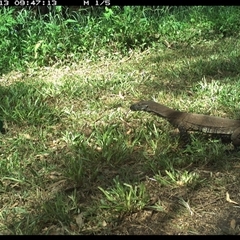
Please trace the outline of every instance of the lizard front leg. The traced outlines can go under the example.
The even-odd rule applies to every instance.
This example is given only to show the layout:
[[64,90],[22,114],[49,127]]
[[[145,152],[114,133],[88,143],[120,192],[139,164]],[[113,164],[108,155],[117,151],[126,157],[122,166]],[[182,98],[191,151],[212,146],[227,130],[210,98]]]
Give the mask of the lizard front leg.
[[180,139],[181,145],[185,146],[191,142],[190,136],[185,127],[181,126],[178,126],[178,127],[180,134]]
[[233,147],[239,147],[240,145],[240,127],[236,128],[238,129],[235,129],[231,136],[231,140],[233,145],[235,146]]

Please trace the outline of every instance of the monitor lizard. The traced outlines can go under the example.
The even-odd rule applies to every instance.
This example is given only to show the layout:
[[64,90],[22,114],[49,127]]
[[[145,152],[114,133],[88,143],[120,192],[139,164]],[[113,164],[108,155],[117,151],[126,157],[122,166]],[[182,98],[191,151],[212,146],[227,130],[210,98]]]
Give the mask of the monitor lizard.
[[148,101],[142,101],[132,104],[129,108],[133,111],[144,111],[152,113],[157,115],[168,120],[173,126],[178,128],[180,133],[180,137],[184,139],[188,136],[188,131],[197,131],[210,134],[214,134],[221,135],[221,137],[229,137],[234,147],[240,146],[240,120],[237,120],[207,115],[184,112],[178,111],[170,108],[166,106],[150,100]]

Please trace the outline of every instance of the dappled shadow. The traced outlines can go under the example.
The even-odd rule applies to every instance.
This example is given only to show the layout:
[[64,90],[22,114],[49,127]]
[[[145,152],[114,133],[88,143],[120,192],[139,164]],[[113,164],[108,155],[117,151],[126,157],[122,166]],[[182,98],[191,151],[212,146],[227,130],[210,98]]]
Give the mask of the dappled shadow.
[[[77,122],[71,129],[67,126],[56,126],[57,140],[50,132],[48,142],[44,143],[44,151],[32,160],[34,165],[40,161],[48,167],[51,163],[66,170],[71,167],[67,177],[55,172],[52,177],[47,173],[38,174],[38,167],[31,169],[26,167],[25,171],[31,171],[36,175],[37,181],[44,181],[44,186],[36,190],[34,186],[29,185],[28,188],[33,187],[34,197],[27,196],[24,203],[27,209],[27,201],[31,202],[30,210],[23,213],[17,206],[18,214],[5,223],[12,234],[16,233],[16,226],[25,234],[69,234],[64,227],[71,229],[74,233],[95,234],[221,234],[229,231],[228,226],[224,230],[223,225],[228,225],[233,218],[238,226],[238,209],[225,200],[226,191],[230,191],[230,197],[239,202],[239,194],[238,189],[240,177],[238,173],[239,165],[239,152],[224,156],[207,152],[201,154],[195,149],[192,154],[186,153],[180,148],[166,150],[168,144],[164,143],[155,153],[149,153],[142,147],[137,146],[124,149],[120,147],[121,134],[131,143],[135,140],[133,130],[140,130],[128,122],[124,127],[124,131],[116,136],[117,142],[108,145],[106,149],[97,148],[92,140],[91,145],[83,145],[95,129],[90,129],[87,135],[87,126],[81,129]],[[236,56],[229,59],[213,59],[214,64],[208,65],[210,56],[214,55],[214,51],[210,47],[206,52],[197,46],[192,51],[186,50],[169,49],[161,56],[147,58],[157,65],[152,70],[153,79],[144,86],[151,95],[162,90],[168,90],[174,92],[183,92],[201,79],[203,75],[208,79],[224,79],[238,76],[237,67],[239,60]],[[59,123],[59,115],[54,108],[54,103],[45,99],[38,99],[34,94],[34,89],[23,83],[18,83],[8,87],[0,87],[1,113],[4,119],[17,125],[46,125]],[[150,195],[150,201],[147,207],[137,212],[113,216],[110,220],[104,217],[102,226],[98,218],[98,213],[91,204],[102,199],[102,194],[99,188],[108,189],[113,186],[113,181],[116,177],[121,182],[134,186],[142,182],[146,183],[147,190]],[[198,172],[200,177],[199,182],[196,186],[188,185],[163,186],[152,179],[157,171],[164,172],[168,170],[166,160],[170,162],[177,169]],[[65,130],[73,134],[77,133],[85,138],[78,140],[74,139],[74,144],[57,142]],[[183,65],[174,66],[166,72],[160,71],[165,62],[180,59],[186,55],[191,60],[183,59]],[[86,216],[84,224],[88,227],[79,230],[74,218],[80,211]],[[12,183],[5,188],[12,187],[11,194],[25,192],[24,180],[16,185]],[[162,213],[148,207],[159,201],[164,207]],[[66,209],[73,193],[77,195],[77,202],[72,208]],[[70,174],[75,170],[83,169],[78,179],[74,179]],[[187,207],[180,204],[179,199],[189,202],[192,213]],[[17,114],[18,108],[24,108],[24,117]],[[180,164],[175,163],[181,158],[189,160]],[[36,193],[42,192],[41,197],[36,202]],[[0,196],[9,198],[9,191]],[[151,135],[155,142],[154,136],[148,128],[147,134]],[[36,111],[40,109],[41,114],[36,118]],[[115,154],[108,158],[108,152]],[[112,122],[107,122],[107,127],[111,126]],[[212,161],[207,159],[212,159],[214,155],[216,160]],[[77,91],[80,99],[82,93]],[[145,144],[146,138],[140,140]],[[205,59],[199,61],[198,57]],[[4,197],[1,204],[4,205]],[[103,135],[107,128],[102,131]],[[148,118],[144,118],[149,123]],[[47,144],[52,144],[50,148]],[[15,209],[15,205],[11,208]],[[71,226],[67,225],[71,222]]]
[[[210,169],[208,165],[203,167],[199,166],[199,171],[197,167],[193,169],[199,172],[201,179],[206,179],[205,184],[204,182],[198,186],[193,188],[191,186],[187,187],[180,187],[176,188],[169,186],[161,187],[156,183],[152,189],[148,187],[149,192],[153,192],[157,200],[165,206],[165,210],[161,212],[147,209],[136,213],[131,214],[124,219],[120,225],[113,230],[114,233],[121,234],[135,234],[139,235],[146,234],[165,234],[169,235],[204,234],[240,234],[239,224],[239,211],[233,203],[227,202],[226,197],[226,192],[230,193],[231,198],[239,203],[239,190],[237,187],[240,182],[235,180],[239,178],[239,174],[233,171],[230,173],[223,169]],[[182,199],[189,204],[189,209],[180,203],[179,199]],[[240,164],[233,162],[229,167],[233,169]],[[235,222],[234,227],[231,227],[231,222]],[[192,167],[187,168],[190,171]]]
[[[33,206],[29,208],[29,212],[25,211],[16,217],[9,217],[9,221],[5,222],[11,234],[16,234],[16,225],[25,234],[70,234],[65,230],[70,227],[75,234],[159,234],[222,234],[227,232],[221,226],[233,219],[238,220],[236,213],[237,209],[234,209],[230,203],[225,201],[225,194],[228,190],[232,199],[240,202],[238,190],[240,175],[233,169],[238,169],[238,163],[239,153],[235,153],[236,159],[230,157],[227,170],[222,162],[219,166],[216,161],[202,164],[200,159],[194,164],[184,163],[180,169],[199,172],[200,178],[199,183],[195,186],[163,186],[157,182],[150,179],[154,174],[152,170],[146,168],[144,162],[146,158],[144,151],[140,148],[133,152],[130,148],[126,149],[125,160],[120,161],[106,160],[96,148],[89,146],[83,151],[88,153],[82,155],[83,146],[77,145],[60,146],[54,149],[51,155],[46,156],[46,164],[54,161],[56,165],[64,163],[63,168],[83,168],[83,174],[79,181],[73,181],[61,175],[50,178],[47,183],[44,177],[41,181],[45,182],[45,188],[38,189],[38,194],[41,199],[27,197]],[[113,185],[113,180],[118,177],[119,182],[126,183],[134,186],[140,182],[144,182],[151,197],[147,207],[137,212],[112,216],[110,221],[105,217],[106,226],[91,226],[94,218],[98,219],[98,211],[89,209],[95,201],[99,201],[103,197],[98,187],[107,189]],[[151,161],[155,162],[155,172],[165,170],[161,162],[165,156],[154,155]],[[79,208],[85,217],[83,228],[79,230],[74,218],[79,214]],[[156,201],[163,206],[163,211],[159,212],[150,208]],[[188,202],[193,214],[179,202],[180,198]],[[180,157],[181,149],[176,153],[165,153],[173,156],[172,161]],[[74,193],[77,199],[75,205],[71,208],[71,200]],[[17,189],[13,188],[12,193],[21,191],[21,183]],[[96,160],[87,161],[88,156],[96,156]],[[118,150],[118,146],[112,145],[109,151]],[[75,165],[71,166],[70,158],[74,161]],[[122,155],[121,150],[117,154]],[[234,210],[235,214],[231,215]],[[85,224],[88,228],[84,228]]]
[[[0,103],[1,101],[0,110],[0,119],[4,120],[9,123],[11,122],[18,125],[39,125],[43,124],[45,125],[52,124],[56,123],[60,121],[59,114],[52,103],[48,101],[48,97],[41,93],[41,84],[43,87],[43,83],[30,84],[23,82],[16,82],[6,86],[0,85]],[[40,88],[37,90],[36,85]]]
[[236,53],[235,46],[239,44],[236,39],[229,38],[229,39],[224,40],[229,52],[226,52],[223,45],[220,45],[224,42],[222,39],[210,45],[207,41],[205,44],[191,46],[191,45],[178,43],[175,47],[158,52],[160,53],[151,54],[151,56],[142,61],[150,66],[151,72],[149,72],[150,78],[144,81],[143,92],[151,90],[155,93],[162,91],[176,92],[188,91],[190,86],[199,82],[204,78],[208,81],[215,80],[222,80],[225,82],[229,82],[233,78],[239,76],[239,69],[240,59],[238,54]]

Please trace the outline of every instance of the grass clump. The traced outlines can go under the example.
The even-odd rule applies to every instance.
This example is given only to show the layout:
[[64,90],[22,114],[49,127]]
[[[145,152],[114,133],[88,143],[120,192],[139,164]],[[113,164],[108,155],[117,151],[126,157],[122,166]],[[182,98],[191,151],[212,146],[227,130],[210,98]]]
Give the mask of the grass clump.
[[40,87],[41,83],[38,83],[34,85],[30,85],[23,82],[18,82],[10,87],[6,87],[1,89],[1,107],[2,115],[6,118],[10,119],[20,124],[21,123],[34,124],[55,123],[59,121],[59,116],[56,112],[53,107],[51,108],[48,103],[47,105],[48,97],[38,93],[42,90],[38,88]]
[[122,185],[118,179],[114,179],[114,185],[112,189],[108,190],[104,190],[103,188],[99,187],[99,188],[104,195],[106,199],[106,200],[102,199],[101,202],[100,207],[101,209],[105,209],[109,211],[114,211],[118,212],[122,214],[125,213],[129,213],[143,209],[147,204],[149,200],[148,196],[146,192],[146,189],[144,184],[140,184],[139,186],[133,186],[124,182]]
[[[55,11],[48,14],[48,19],[44,16],[36,17],[31,11],[26,9],[8,8],[3,7],[1,10],[1,22],[0,34],[3,40],[0,47],[8,52],[11,51],[11,56],[4,54],[1,59],[2,73],[6,72],[7,69],[25,69],[30,66],[39,66],[70,63],[88,58],[97,60],[95,56],[105,56],[118,58],[129,53],[130,50],[137,49],[145,49],[152,46],[157,46],[161,43],[170,46],[173,44],[188,42],[188,44],[204,40],[210,39],[214,36],[233,36],[237,34],[239,26],[238,21],[239,7],[223,7],[219,6],[213,7],[142,7],[138,6],[132,7],[126,6],[122,7],[100,7],[98,10],[92,11],[80,7],[78,10],[64,11],[64,7],[58,6]],[[24,59],[20,61],[15,61],[18,59]],[[84,14],[86,10],[89,14]]]

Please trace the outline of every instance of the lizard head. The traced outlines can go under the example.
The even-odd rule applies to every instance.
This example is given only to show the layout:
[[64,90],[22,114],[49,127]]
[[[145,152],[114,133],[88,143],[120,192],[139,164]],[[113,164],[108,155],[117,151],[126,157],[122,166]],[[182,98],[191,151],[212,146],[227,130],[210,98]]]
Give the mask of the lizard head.
[[[151,100],[147,101],[141,101],[131,105],[130,108],[133,111],[143,111],[156,114],[157,115],[164,118],[169,118],[169,117],[177,112],[179,112],[172,109],[167,107],[167,106],[160,104]],[[172,116],[171,118],[173,118]]]
[[137,103],[131,105],[130,108],[132,111],[148,111],[148,101],[141,101]]

